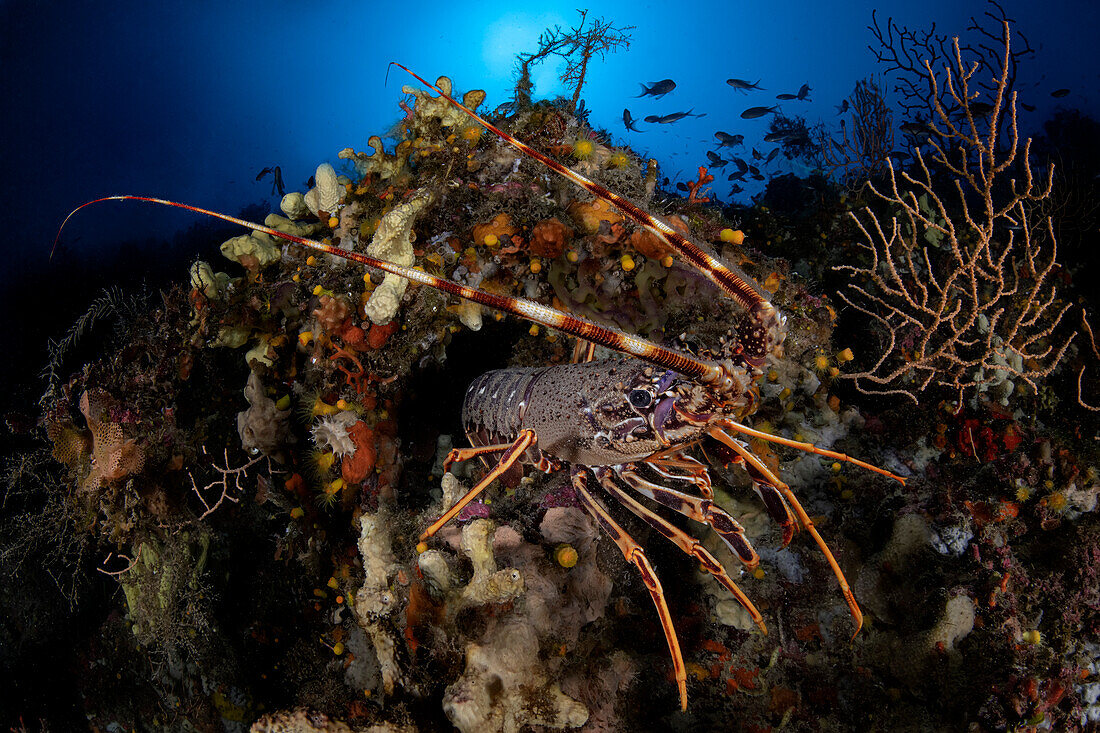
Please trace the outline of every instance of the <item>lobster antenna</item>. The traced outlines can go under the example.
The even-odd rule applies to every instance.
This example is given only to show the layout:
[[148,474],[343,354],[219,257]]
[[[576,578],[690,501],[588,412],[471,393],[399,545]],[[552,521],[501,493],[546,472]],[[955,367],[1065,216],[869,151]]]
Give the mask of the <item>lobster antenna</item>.
[[566,167],[501,130],[452,97],[437,85],[429,82],[398,62],[390,62],[390,66],[398,66],[420,82],[439,93],[447,102],[463,111],[485,128],[499,137],[524,155],[535,159],[577,185],[584,188],[596,196],[613,204],[625,215],[655,235],[751,313],[759,306],[770,305],[762,289],[753,279],[730,264],[723,262],[680,234],[666,223],[648,213],[624,197],[608,190],[579,173]]
[[363,264],[483,305],[517,315],[528,320],[601,345],[706,383],[720,381],[725,373],[717,363],[692,357],[682,352],[664,347],[652,342],[543,305],[530,300],[494,294],[467,286],[414,269],[287,233],[225,214],[182,203],[157,198],[131,195],[115,195],[95,199],[82,204],[67,215],[55,238],[54,249],[60,239],[61,231],[72,216],[89,205],[110,200],[135,200],[183,209],[219,219],[327,254]]

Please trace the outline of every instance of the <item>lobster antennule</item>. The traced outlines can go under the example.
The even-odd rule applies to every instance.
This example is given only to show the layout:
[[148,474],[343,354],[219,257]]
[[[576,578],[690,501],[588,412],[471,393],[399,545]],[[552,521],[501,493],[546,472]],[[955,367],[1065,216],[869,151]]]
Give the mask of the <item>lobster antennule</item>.
[[423,84],[439,93],[447,102],[462,110],[474,120],[506,142],[524,155],[535,159],[562,176],[615,206],[625,215],[651,232],[750,312],[763,306],[770,306],[762,288],[750,277],[736,268],[711,255],[666,224],[621,195],[611,192],[583,175],[564,166],[493,125],[475,112],[453,98],[437,85],[429,82],[395,60],[389,65],[399,67]]
[[65,225],[74,214],[91,204],[113,200],[134,200],[183,209],[222,220],[321,252],[372,267],[474,302],[519,316],[525,319],[601,345],[706,383],[718,381],[724,377],[724,370],[713,361],[697,359],[689,355],[549,307],[530,300],[494,294],[473,288],[408,267],[342,249],[218,212],[170,200],[134,195],[113,195],[83,203],[67,215],[58,231],[54,244],[55,250]]

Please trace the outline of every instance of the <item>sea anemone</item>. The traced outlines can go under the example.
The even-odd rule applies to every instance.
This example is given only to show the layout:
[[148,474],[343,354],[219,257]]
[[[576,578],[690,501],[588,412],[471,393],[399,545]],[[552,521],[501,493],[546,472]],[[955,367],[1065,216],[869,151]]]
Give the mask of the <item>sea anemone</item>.
[[627,167],[630,163],[630,158],[623,150],[616,150],[611,155],[608,162],[611,167],[620,169]]
[[355,412],[345,411],[334,415],[321,417],[311,430],[314,443],[320,450],[329,449],[337,458],[352,454],[355,450],[355,445],[347,430],[358,420]]

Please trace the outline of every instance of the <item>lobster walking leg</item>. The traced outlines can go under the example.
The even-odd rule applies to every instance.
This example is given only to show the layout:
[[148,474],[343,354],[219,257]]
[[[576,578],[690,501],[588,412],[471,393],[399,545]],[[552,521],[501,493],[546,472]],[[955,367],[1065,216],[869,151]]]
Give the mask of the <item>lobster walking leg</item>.
[[594,360],[595,346],[593,342],[582,339],[577,339],[573,351],[571,363],[586,363]]
[[420,537],[420,542],[424,542],[458,514],[464,507],[484,490],[494,480],[510,468],[536,440],[536,433],[532,430],[523,430],[498,461],[497,465],[445,513],[422,533]]
[[[664,478],[689,482],[696,486],[705,499],[713,500],[713,493],[711,480],[705,465],[693,458],[678,451],[666,456],[650,456],[645,461],[654,471]],[[677,473],[671,469],[686,469],[681,473]]]
[[698,560],[702,568],[714,576],[717,581],[727,589],[750,615],[763,634],[767,635],[767,630],[760,613],[751,601],[729,576],[722,564],[692,536],[676,527],[662,517],[640,503],[615,483],[612,473],[608,470],[602,468],[595,471],[597,478],[601,484],[613,497],[679,547],[682,551]]
[[601,528],[613,539],[626,559],[637,567],[656,607],[672,658],[675,678],[677,682],[682,710],[687,710],[686,677],[686,669],[671,616],[665,600],[663,589],[643,549],[610,515],[591,495],[586,488],[587,481],[584,469],[578,468],[572,473],[572,482],[582,504],[593,517]]
[[503,443],[499,444],[467,448],[455,448],[450,451],[444,461],[443,468],[444,472],[449,471],[452,465],[456,463],[464,462],[473,458],[480,457],[507,450],[512,447],[515,443]]
[[905,485],[906,478],[864,461],[849,456],[845,454],[820,448],[809,443],[792,440],[753,429],[729,419],[721,419],[714,423],[722,429],[736,432],[765,441],[777,443],[840,461],[849,462],[868,470],[872,471],[896,480]]
[[759,565],[759,556],[744,535],[744,529],[727,513],[708,499],[693,496],[689,494],[653,483],[640,476],[632,466],[626,466],[619,474],[634,490],[698,522],[709,525],[719,536],[744,565],[751,570]]
[[793,510],[799,521],[820,548],[837,579],[856,626],[853,638],[858,634],[862,626],[863,616],[844,574],[828,546],[817,530],[809,516],[789,487],[775,476],[753,453],[715,424],[707,429],[708,434],[734,450],[762,477],[781,494],[783,498]]

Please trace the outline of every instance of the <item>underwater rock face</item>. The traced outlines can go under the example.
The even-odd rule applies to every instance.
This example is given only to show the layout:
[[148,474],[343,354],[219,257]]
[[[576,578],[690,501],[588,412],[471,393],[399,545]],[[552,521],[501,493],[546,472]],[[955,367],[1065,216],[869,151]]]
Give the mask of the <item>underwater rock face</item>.
[[466,650],[466,669],[462,677],[447,689],[443,702],[444,710],[451,721],[462,733],[479,733],[483,731],[518,733],[530,725],[542,725],[558,728],[574,728],[582,726],[588,718],[588,711],[582,704],[566,696],[555,683],[548,683],[538,658],[538,641],[533,629],[520,620],[497,624],[480,643],[470,644]]

